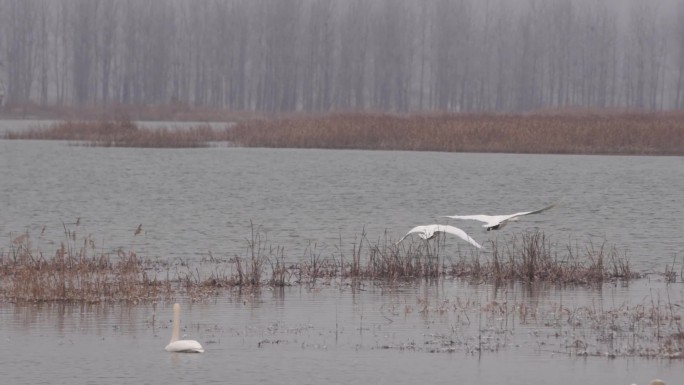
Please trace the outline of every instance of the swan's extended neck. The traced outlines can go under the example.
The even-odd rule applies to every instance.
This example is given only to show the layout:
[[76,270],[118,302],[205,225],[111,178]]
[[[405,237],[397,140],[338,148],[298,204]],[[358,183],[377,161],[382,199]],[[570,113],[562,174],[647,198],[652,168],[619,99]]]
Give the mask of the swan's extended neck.
[[180,315],[180,306],[177,302],[173,307],[173,313],[172,330],[172,334],[170,342],[171,344],[179,339],[180,325],[179,326],[180,319],[179,321]]

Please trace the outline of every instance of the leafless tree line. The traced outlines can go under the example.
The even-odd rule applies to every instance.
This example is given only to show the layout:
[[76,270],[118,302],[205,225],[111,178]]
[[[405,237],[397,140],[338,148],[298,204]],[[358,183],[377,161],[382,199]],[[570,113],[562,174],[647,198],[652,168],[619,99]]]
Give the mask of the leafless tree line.
[[684,6],[667,10],[646,1],[618,2],[616,6],[604,1],[522,0],[518,6],[507,0],[133,0],[0,0],[0,77],[5,83],[6,103],[51,105],[164,104],[175,103],[264,112],[370,110],[393,111],[519,111],[570,106],[668,109],[684,107]]

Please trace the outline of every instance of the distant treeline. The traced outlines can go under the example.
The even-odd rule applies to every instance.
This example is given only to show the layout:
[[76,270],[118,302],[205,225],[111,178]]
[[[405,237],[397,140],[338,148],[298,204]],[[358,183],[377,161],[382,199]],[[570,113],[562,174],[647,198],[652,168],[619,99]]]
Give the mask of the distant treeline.
[[34,104],[45,106],[167,105],[174,104],[264,112],[373,110],[378,111],[519,111],[575,106],[599,108],[622,107],[654,110],[684,108],[684,6],[675,1],[489,0],[193,0],[137,1],[105,0],[0,0],[0,80],[4,81],[6,107]]

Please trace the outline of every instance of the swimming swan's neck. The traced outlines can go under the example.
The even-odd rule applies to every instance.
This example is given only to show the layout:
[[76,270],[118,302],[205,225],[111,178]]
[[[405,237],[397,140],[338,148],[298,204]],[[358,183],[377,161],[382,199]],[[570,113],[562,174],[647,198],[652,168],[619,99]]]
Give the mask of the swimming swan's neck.
[[180,325],[179,326],[180,320],[180,306],[177,302],[173,307],[172,333],[170,343],[172,343],[178,340],[179,339]]

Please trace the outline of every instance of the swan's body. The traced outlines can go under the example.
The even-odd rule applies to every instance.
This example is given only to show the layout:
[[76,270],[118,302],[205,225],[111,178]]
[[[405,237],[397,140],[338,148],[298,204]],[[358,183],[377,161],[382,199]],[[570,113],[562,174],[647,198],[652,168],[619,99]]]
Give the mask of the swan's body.
[[479,244],[469,236],[462,230],[458,228],[453,226],[436,224],[431,225],[417,226],[412,229],[397,242],[400,242],[409,235],[413,233],[417,233],[420,238],[427,240],[433,238],[436,234],[441,232],[446,233],[452,234],[458,236],[469,243],[478,248],[481,248],[481,245]]
[[177,340],[179,341],[170,342],[165,348],[165,350],[170,352],[191,353],[201,353],[205,351],[199,342],[194,340]]
[[[654,379],[648,384],[651,385],[665,385],[665,384],[662,380],[658,379]],[[635,385],[637,384],[633,384],[631,385]]]
[[520,220],[519,218],[526,215],[537,214],[553,208],[557,204],[553,204],[538,210],[524,212],[520,212],[508,215],[465,215],[443,216],[443,217],[455,219],[474,220],[486,223],[482,227],[486,228],[487,231],[494,230],[498,230],[504,227],[508,222]]
[[171,352],[194,353],[202,353],[204,350],[200,343],[194,340],[179,340],[180,324],[179,326],[180,318],[180,306],[177,302],[173,307],[172,336],[170,342],[165,348],[165,350]]

